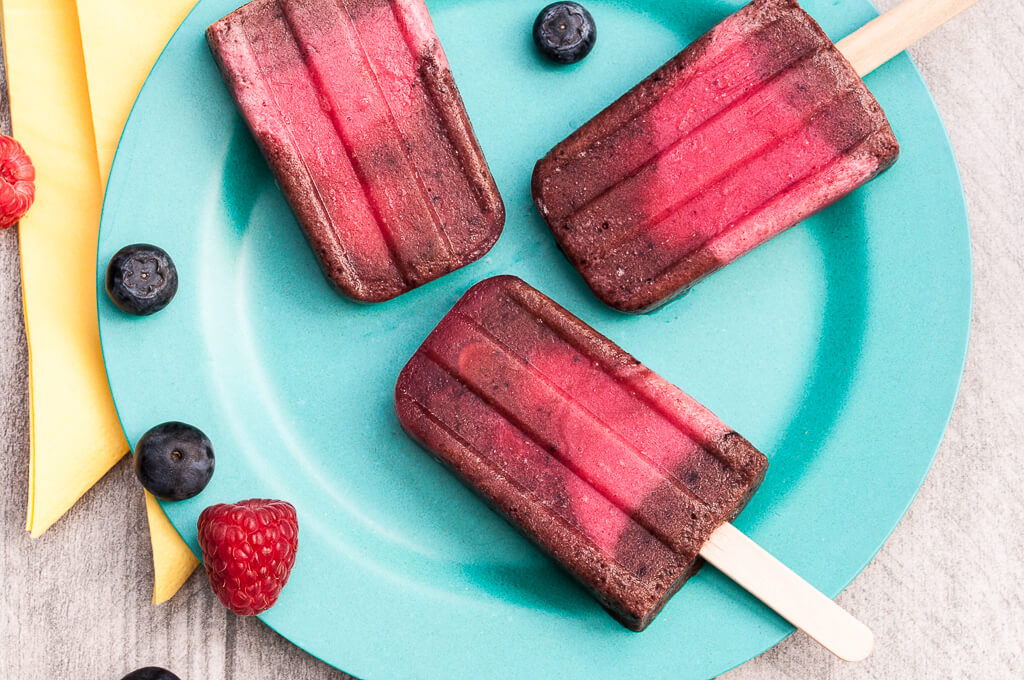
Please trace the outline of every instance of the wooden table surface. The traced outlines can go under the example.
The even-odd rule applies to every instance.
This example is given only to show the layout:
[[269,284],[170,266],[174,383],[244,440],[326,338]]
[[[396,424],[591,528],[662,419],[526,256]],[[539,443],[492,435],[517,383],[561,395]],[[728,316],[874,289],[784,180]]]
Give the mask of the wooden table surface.
[[[975,279],[973,329],[963,386],[947,435],[921,493],[886,546],[838,600],[875,630],[879,648],[868,661],[853,665],[836,661],[800,633],[725,676],[729,680],[805,679],[1024,678],[1024,346],[1024,4],[1017,0],[987,0],[912,49],[950,132],[963,176],[971,220]],[[117,680],[136,667],[153,664],[169,667],[185,680],[334,679],[347,677],[301,652],[257,621],[228,614],[209,591],[203,574],[197,573],[170,603],[155,608],[149,603],[152,575],[143,499],[127,460],[120,463],[45,536],[33,542],[23,530],[28,470],[27,359],[21,310],[16,229],[0,233],[0,670],[3,680]]]

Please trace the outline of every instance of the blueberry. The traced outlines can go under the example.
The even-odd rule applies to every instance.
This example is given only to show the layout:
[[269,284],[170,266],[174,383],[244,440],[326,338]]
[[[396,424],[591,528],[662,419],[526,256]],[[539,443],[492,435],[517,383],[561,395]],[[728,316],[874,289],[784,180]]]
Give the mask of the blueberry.
[[587,56],[595,44],[597,35],[594,19],[586,9],[576,2],[556,2],[544,8],[537,17],[533,29],[533,38],[540,52],[556,62],[568,64],[575,63]]
[[159,499],[170,501],[180,501],[196,496],[205,488],[212,476],[215,464],[213,447],[210,441],[202,431],[190,425],[172,421],[156,426],[145,433],[136,446],[134,454],[134,465],[137,476],[143,487]]
[[157,667],[146,667],[134,671],[125,676],[121,680],[181,680],[178,676],[165,669]]
[[111,259],[106,272],[106,289],[113,303],[121,310],[129,314],[140,316],[152,314],[166,307],[177,291],[178,279],[176,268],[170,256],[161,248],[146,244],[137,244],[123,247]]

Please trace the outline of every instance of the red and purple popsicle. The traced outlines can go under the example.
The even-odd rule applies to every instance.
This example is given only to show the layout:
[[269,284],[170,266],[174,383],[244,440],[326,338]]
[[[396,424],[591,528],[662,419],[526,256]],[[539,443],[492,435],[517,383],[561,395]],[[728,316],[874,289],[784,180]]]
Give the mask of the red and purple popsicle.
[[730,16],[554,148],[534,169],[533,199],[564,253],[601,300],[622,312],[646,312],[668,302],[701,279],[861,186],[894,164],[900,150],[888,120],[852,65],[795,0],[757,0]]
[[210,26],[206,36],[231,93],[329,279],[346,297],[365,302],[384,301],[468,264],[485,254],[499,237],[504,221],[504,206],[478,144],[447,61],[422,0],[255,0]]
[[632,630],[643,630],[684,582],[697,571],[704,556],[798,626],[849,659],[868,654],[871,647],[871,632],[729,525],[763,480],[768,459],[714,414],[528,284],[510,275],[488,279],[471,288],[432,332],[399,375],[395,395],[397,414],[404,429],[524,534],[572,574],[616,619]]
[[735,517],[763,479],[768,459],[706,409],[519,278],[506,276],[489,279],[471,288],[422,345],[400,375],[396,391],[397,412],[404,428],[577,578],[624,626],[641,631],[696,568],[699,549],[718,525]]

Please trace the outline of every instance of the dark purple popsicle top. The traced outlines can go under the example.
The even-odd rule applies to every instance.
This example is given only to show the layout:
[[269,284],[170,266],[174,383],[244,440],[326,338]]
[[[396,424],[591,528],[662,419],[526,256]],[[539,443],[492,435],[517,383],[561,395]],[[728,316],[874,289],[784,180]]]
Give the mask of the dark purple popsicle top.
[[562,249],[601,300],[620,311],[646,312],[674,298],[702,278],[862,185],[895,162],[899,147],[883,111],[849,64],[813,20],[792,0],[757,0],[725,20],[566,139],[537,164],[532,184],[535,202]]
[[735,517],[761,482],[768,463],[765,457],[712,413],[545,296],[516,277],[501,276],[474,285],[439,324],[403,370],[396,386],[396,407],[402,427],[526,535],[576,577],[619,620],[634,631],[645,628],[669,598],[698,569],[698,551],[717,526]]
[[348,297],[369,303],[389,299],[476,260],[489,250],[500,234],[504,220],[504,207],[471,127],[448,64],[422,0],[255,0],[209,27],[207,37],[229,89],[330,280]]

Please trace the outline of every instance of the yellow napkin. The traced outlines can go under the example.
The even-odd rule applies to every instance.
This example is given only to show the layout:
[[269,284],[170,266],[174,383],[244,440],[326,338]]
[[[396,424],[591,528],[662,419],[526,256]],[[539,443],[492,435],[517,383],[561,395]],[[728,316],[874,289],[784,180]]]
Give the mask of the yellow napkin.
[[27,527],[35,538],[51,526],[129,450],[112,405],[100,351],[96,314],[95,279],[95,252],[102,196],[74,0],[3,0],[13,130],[31,156],[37,171],[37,196],[33,208],[20,224],[20,241],[25,314],[30,350],[31,464]]
[[[3,0],[13,118],[16,134],[32,155],[38,173],[36,206],[22,222],[20,237],[26,324],[29,337],[32,455],[27,527],[35,538],[44,532],[128,450],[111,400],[100,351],[95,313],[95,249],[103,186],[124,120],[152,62],[192,2],[165,0],[143,11],[118,0]],[[154,603],[163,602],[175,593],[198,564],[153,498],[146,496],[154,558]],[[89,55],[91,83],[87,83],[84,55]],[[89,85],[102,90],[90,99]],[[94,133],[93,112],[98,123]]]
[[197,0],[162,0],[155,2],[132,0],[77,0],[101,177],[105,186],[120,135],[141,86],[166,43],[195,4]]

